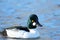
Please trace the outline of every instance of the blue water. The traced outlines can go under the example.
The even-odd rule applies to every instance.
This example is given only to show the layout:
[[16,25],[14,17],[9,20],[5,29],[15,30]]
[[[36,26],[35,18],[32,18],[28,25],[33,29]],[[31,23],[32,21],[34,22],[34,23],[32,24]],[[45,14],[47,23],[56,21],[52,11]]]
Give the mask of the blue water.
[[[43,28],[45,28],[44,30],[46,30],[47,27],[47,30],[50,29],[49,32],[47,34],[49,33],[51,37],[52,36],[52,38],[53,40],[59,40],[60,36],[53,36],[54,34],[59,34],[60,35],[60,29],[59,28],[60,28],[60,6],[59,5],[60,5],[60,0],[0,0],[0,31],[3,31],[3,29],[8,27],[15,26],[17,25],[18,26],[18,25],[27,26],[27,20],[28,20],[28,18],[31,14],[36,14],[38,17],[39,18],[39,21],[44,27]],[[46,33],[43,31],[43,33]],[[50,32],[52,33],[50,34]],[[56,30],[58,30],[56,31]],[[48,36],[46,35],[46,36]],[[48,38],[46,40],[47,40]],[[56,29],[55,29],[56,28]],[[54,29],[54,30],[53,29]],[[58,31],[58,32],[57,31]],[[56,32],[56,33],[55,33]],[[3,39],[3,38],[2,38]],[[42,39],[41,39],[42,40]]]

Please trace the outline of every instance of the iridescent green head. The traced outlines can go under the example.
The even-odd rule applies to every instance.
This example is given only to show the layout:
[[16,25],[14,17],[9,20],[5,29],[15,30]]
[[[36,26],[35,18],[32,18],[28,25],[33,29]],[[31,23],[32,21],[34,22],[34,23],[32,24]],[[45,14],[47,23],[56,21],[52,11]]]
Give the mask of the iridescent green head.
[[33,14],[29,16],[28,24],[28,28],[31,29],[38,27],[37,26],[37,25],[41,27],[43,26],[39,23],[37,15]]

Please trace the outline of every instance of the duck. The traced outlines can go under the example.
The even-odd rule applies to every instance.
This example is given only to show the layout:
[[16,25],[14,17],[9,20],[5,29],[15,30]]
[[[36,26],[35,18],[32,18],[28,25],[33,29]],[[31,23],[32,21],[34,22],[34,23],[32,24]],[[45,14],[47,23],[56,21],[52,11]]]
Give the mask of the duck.
[[3,29],[5,30],[2,32],[3,36],[4,36],[12,38],[36,38],[40,37],[40,34],[38,30],[37,29],[38,27],[42,27],[43,26],[39,23],[38,16],[35,14],[33,14],[29,16],[27,23],[27,27],[21,26],[16,26]]

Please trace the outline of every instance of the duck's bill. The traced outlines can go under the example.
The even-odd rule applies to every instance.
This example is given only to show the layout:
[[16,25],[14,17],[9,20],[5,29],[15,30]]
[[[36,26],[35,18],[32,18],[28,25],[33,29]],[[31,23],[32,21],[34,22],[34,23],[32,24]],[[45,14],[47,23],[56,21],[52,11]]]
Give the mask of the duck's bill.
[[42,27],[42,25],[37,21],[38,26]]

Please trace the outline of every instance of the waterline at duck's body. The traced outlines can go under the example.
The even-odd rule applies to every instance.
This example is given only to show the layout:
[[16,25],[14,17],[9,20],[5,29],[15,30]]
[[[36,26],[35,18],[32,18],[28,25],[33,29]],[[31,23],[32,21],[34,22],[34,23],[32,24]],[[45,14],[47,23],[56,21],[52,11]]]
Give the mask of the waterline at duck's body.
[[37,29],[30,29],[29,28],[30,32],[22,31],[24,30],[12,29],[6,29],[7,33],[8,38],[9,37],[16,38],[36,38],[40,37],[40,35]]

